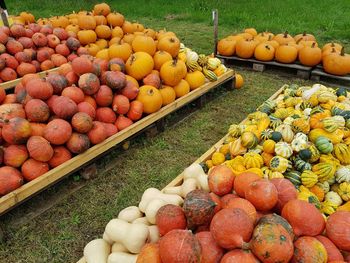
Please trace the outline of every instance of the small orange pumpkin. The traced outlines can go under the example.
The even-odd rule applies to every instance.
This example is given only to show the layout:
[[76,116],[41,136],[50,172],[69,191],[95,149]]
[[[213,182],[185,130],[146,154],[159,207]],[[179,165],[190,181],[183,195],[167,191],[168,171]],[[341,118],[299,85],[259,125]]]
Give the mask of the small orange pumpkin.
[[137,52],[142,51],[147,53],[151,55],[152,56],[155,54],[156,50],[156,46],[155,42],[152,37],[147,36],[143,36],[139,35],[141,36],[136,36],[132,42],[132,48],[134,52]]
[[298,51],[296,47],[291,45],[280,45],[276,50],[275,54],[275,58],[278,62],[285,63],[292,63],[296,60],[298,55]]
[[143,105],[143,112],[149,114],[153,113],[157,111],[162,107],[163,101],[162,96],[159,90],[152,86],[146,85],[140,87],[138,96],[137,96],[136,100],[141,102]]
[[272,46],[268,44],[264,43],[260,43],[260,44],[256,46],[254,53],[255,58],[262,61],[269,61],[273,60],[275,53],[275,48]]
[[160,50],[165,51],[172,55],[173,58],[177,57],[178,54],[180,49],[180,42],[178,38],[174,36],[167,36],[163,37],[159,40],[158,41],[157,47],[159,51]]
[[195,72],[191,72],[187,73],[185,80],[187,81],[190,86],[190,89],[193,90],[200,87],[200,86],[204,85],[205,81],[205,77],[203,73],[200,71],[193,71]]
[[286,44],[290,42],[296,42],[292,36],[288,34],[287,30],[285,33],[277,34],[273,39],[277,41],[280,45],[282,45]]
[[177,99],[178,98],[184,96],[190,92],[190,87],[187,81],[183,79],[175,86],[174,85],[174,90],[176,94]]
[[128,21],[125,21],[122,26],[122,28],[125,34],[131,34],[135,32],[135,29],[132,23]]
[[243,32],[248,33],[253,36],[257,36],[258,33],[257,32],[255,28],[247,28],[243,30],[245,31]]
[[95,30],[96,34],[97,34],[98,38],[105,39],[109,39],[111,37],[112,33],[110,27],[109,27],[106,25],[100,24],[102,25],[98,25]]
[[218,53],[224,56],[230,56],[234,55],[235,51],[236,42],[235,40],[231,40],[228,38],[224,38],[219,41],[217,45],[217,49]]
[[91,43],[95,43],[97,38],[97,36],[94,30],[82,30],[77,33],[78,39],[82,45],[86,45]]
[[306,46],[299,51],[299,55],[298,56],[299,60],[303,65],[310,66],[314,66],[320,63],[322,58],[322,54],[321,49],[316,46],[315,43],[311,46],[312,47]]
[[350,55],[346,54],[345,55],[344,48],[342,48],[342,50],[340,54],[336,53],[332,53],[328,55],[323,57],[323,64],[324,70],[328,73],[341,76],[345,75],[349,73],[350,73]]
[[185,77],[187,73],[187,68],[184,62],[180,60],[174,60],[165,62],[162,66],[160,70],[160,75],[163,82],[166,85],[172,86],[172,87],[177,85],[181,80],[181,79],[185,78]]
[[94,15],[100,15],[107,16],[111,11],[110,6],[108,4],[104,3],[99,3],[101,4],[96,4],[94,7],[93,11]]
[[126,62],[125,66],[127,74],[131,76],[137,80],[141,80],[153,70],[154,64],[153,58],[147,53],[145,52],[137,52],[133,54],[132,54]]
[[107,25],[107,20],[105,16],[101,15],[95,15],[94,18],[96,22],[97,27],[99,25]]
[[132,52],[132,50],[129,44],[125,43],[121,44],[114,44],[110,46],[108,50],[109,54],[109,58],[120,58],[125,62],[127,61],[130,56]]
[[343,46],[337,43],[331,42],[332,43],[328,43],[323,46],[322,51],[323,52],[327,50],[327,49],[331,49],[333,48],[337,50],[337,51],[341,51],[343,47],[341,47]]
[[121,27],[124,23],[125,19],[123,15],[119,13],[111,13],[107,15],[107,21],[110,26],[115,27]]
[[162,98],[162,106],[168,105],[169,104],[175,101],[176,97],[176,95],[175,91],[172,87],[168,86],[162,86],[159,90],[161,94]]
[[256,40],[247,40],[243,39],[245,40],[241,40],[236,43],[236,55],[242,58],[250,58],[254,55],[254,51],[258,43]]
[[79,15],[78,18],[78,24],[80,29],[89,30],[94,30],[96,27],[96,22],[93,16],[89,15]]
[[308,34],[304,31],[302,34],[298,34],[294,36],[295,43],[296,42],[297,42],[301,40],[308,41],[316,41],[316,39],[312,34]]
[[154,55],[153,57],[154,61],[154,67],[156,70],[160,70],[161,67],[165,62],[173,60],[172,59],[172,57],[168,52],[164,51],[157,51]]

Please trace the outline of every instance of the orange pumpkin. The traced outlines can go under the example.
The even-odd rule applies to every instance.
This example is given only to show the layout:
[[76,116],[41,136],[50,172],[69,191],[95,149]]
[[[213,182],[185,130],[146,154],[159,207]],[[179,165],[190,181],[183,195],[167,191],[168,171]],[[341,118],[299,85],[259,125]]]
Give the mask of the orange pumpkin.
[[110,28],[106,25],[98,25],[95,30],[96,34],[97,34],[98,38],[107,39],[111,37],[112,33]]
[[249,33],[245,32],[237,34],[240,36],[245,40],[253,40],[254,36]]
[[183,79],[177,84],[177,85],[173,87],[176,94],[177,99],[178,98],[183,96],[189,93],[190,91],[190,87],[187,81]]
[[113,45],[114,44],[121,44],[121,38],[119,37],[112,37],[109,41],[108,43],[109,47]]
[[224,38],[219,41],[217,45],[217,49],[218,53],[224,56],[230,56],[234,55],[235,52],[236,42],[235,40],[231,40],[228,38]]
[[91,30],[82,30],[77,33],[78,39],[82,45],[86,45],[91,43],[95,43],[97,38],[95,31]]
[[277,41],[280,45],[282,45],[286,44],[290,42],[296,42],[292,36],[288,34],[287,30],[285,33],[277,34],[273,39]]
[[153,59],[148,53],[144,52],[136,52],[130,56],[125,65],[126,70],[127,74],[131,76],[137,80],[141,80],[153,70],[154,64]]
[[132,23],[128,21],[125,21],[122,26],[123,32],[126,34],[131,34],[135,32],[135,29]]
[[159,253],[159,244],[147,243],[149,244],[145,244],[142,248],[139,255],[138,255],[136,263],[150,263],[148,262],[157,263],[161,263],[161,259]]
[[350,55],[346,54],[345,53],[344,48],[343,48],[340,54],[336,53],[332,53],[328,55],[323,57],[323,64],[324,70],[328,73],[341,76],[345,75],[349,73],[350,73]]
[[250,58],[254,55],[254,51],[256,47],[258,44],[258,42],[254,40],[241,40],[236,43],[236,55],[242,58]]
[[75,32],[73,33],[78,34],[79,30],[79,26],[77,25],[72,24],[68,25],[65,29],[67,32]]
[[296,47],[289,45],[280,45],[276,50],[275,54],[275,58],[278,62],[285,63],[292,63],[297,59],[298,51]]
[[163,101],[162,96],[159,90],[152,86],[146,85],[140,87],[138,96],[137,96],[136,100],[141,102],[143,105],[143,112],[149,114],[158,111],[162,106]]
[[111,13],[107,15],[107,21],[110,26],[115,27],[121,27],[124,23],[125,19],[123,15],[119,13]]
[[156,36],[156,32],[152,29],[148,28],[144,30],[143,33],[147,36],[152,37],[154,40]]
[[205,81],[205,77],[203,73],[200,71],[193,71],[195,72],[191,72],[187,73],[185,80],[187,81],[190,86],[191,90],[193,90],[200,87],[200,86],[204,85]]
[[334,48],[335,49],[338,51],[341,51],[343,47],[343,46],[337,43],[332,42],[330,43],[325,44],[322,48],[322,52],[326,51],[326,50]]
[[152,37],[146,36],[136,36],[132,42],[132,48],[134,52],[137,52],[142,51],[147,53],[151,55],[152,56],[155,54],[156,50],[156,46],[155,42]]
[[236,73],[235,76],[235,87],[236,89],[240,89],[243,85],[244,84],[244,80],[241,74]]
[[162,86],[159,90],[161,94],[162,98],[162,106],[168,105],[169,104],[175,101],[176,97],[176,94],[173,88],[169,86]]
[[273,60],[275,53],[275,48],[272,46],[268,44],[264,43],[260,43],[260,44],[256,46],[254,53],[255,58],[262,61],[269,61]]
[[111,32],[111,36],[114,37],[116,37],[123,38],[124,34],[124,33],[121,27],[117,26],[118,27],[114,27]]
[[108,4],[104,3],[99,3],[101,4],[96,4],[94,7],[93,11],[94,15],[100,15],[107,16],[111,11],[111,10]]
[[172,57],[168,52],[164,51],[158,51],[154,54],[153,58],[154,62],[154,67],[156,70],[160,70],[161,67],[165,62],[173,60],[172,59]]
[[172,55],[173,58],[177,57],[178,54],[180,49],[180,42],[178,38],[174,36],[167,36],[163,37],[159,40],[158,41],[157,47],[159,51],[160,50],[165,51]]
[[258,33],[257,32],[255,28],[246,28],[245,30],[244,28],[244,33],[248,33],[253,36],[257,36]]
[[162,66],[160,70],[160,75],[162,80],[165,85],[174,86],[175,86],[186,76],[187,72],[187,68],[184,62],[180,60],[174,60],[165,62]]
[[296,42],[297,42],[301,40],[310,41],[316,41],[316,39],[312,34],[308,34],[304,31],[302,34],[298,34],[294,36],[295,43]]
[[100,47],[97,45],[93,43],[91,43],[85,46],[85,47],[88,51],[91,56],[96,56],[96,54],[100,51]]
[[95,15],[94,18],[97,26],[100,25],[107,25],[107,20],[105,16],[101,15]]
[[269,40],[270,36],[269,34],[265,32],[262,32],[260,33],[255,36],[254,35],[254,39],[261,43],[261,42],[265,42]]
[[122,39],[122,43],[128,43],[131,47],[132,42],[136,36],[135,34],[125,34]]
[[314,66],[320,63],[322,58],[322,53],[320,48],[318,48],[314,43],[311,47],[307,46],[306,46],[299,51],[299,55],[298,56],[299,60],[303,65],[310,66]]
[[272,38],[270,35],[268,39],[265,43],[270,45],[274,47],[275,49],[275,51],[280,44],[275,40],[273,40],[273,36]]
[[132,52],[132,50],[129,44],[125,43],[121,44],[114,44],[110,46],[108,50],[109,54],[109,58],[120,58],[125,62],[127,61],[130,56]]
[[96,22],[93,16],[89,15],[79,15],[78,18],[78,25],[80,29],[89,30],[94,30],[96,27]]

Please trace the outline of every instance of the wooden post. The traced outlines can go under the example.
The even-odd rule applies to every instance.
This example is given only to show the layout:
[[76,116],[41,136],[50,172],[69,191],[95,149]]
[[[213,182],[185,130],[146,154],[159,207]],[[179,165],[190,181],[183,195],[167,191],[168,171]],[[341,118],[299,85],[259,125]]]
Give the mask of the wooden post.
[[8,27],[9,27],[9,24],[7,15],[6,10],[5,10],[2,8],[0,8],[1,19],[2,19],[4,25]]
[[214,56],[218,55],[217,54],[217,50],[218,34],[218,10],[216,9],[212,11],[213,22],[214,30]]

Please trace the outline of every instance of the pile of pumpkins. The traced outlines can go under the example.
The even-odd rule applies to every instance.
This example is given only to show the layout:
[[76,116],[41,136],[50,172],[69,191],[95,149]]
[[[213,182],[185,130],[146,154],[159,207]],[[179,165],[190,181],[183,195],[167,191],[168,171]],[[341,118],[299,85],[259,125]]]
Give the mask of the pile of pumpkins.
[[279,178],[285,178],[291,182],[298,191],[298,198],[314,204],[327,217],[336,211],[341,210],[350,211],[350,97],[348,92],[342,88],[335,90],[316,83],[311,87],[299,87],[295,85],[286,86],[283,93],[274,100],[268,100],[259,107],[257,112],[249,114],[247,119],[240,124],[231,126],[226,141],[211,158],[203,165],[208,169],[223,164],[231,168],[235,175],[245,172],[251,172],[268,179]]
[[226,71],[226,67],[221,64],[220,60],[213,57],[209,57],[203,54],[199,55],[181,44],[175,33],[162,30],[158,32],[149,28],[145,28],[141,23],[132,23],[126,20],[122,14],[116,12],[112,12],[108,4],[102,3],[94,6],[92,12],[82,11],[63,16],[39,19],[36,23],[44,25],[49,25],[55,28],[64,28],[66,31],[76,35],[80,42],[92,56],[107,60],[115,58],[122,58],[125,63],[132,53],[143,51],[149,54],[153,58],[155,65],[155,69],[160,70],[160,64],[165,61],[176,59],[186,63],[188,71],[194,72],[194,76],[200,80],[197,85],[202,84],[206,77],[209,81],[214,81]]
[[350,55],[345,53],[344,47],[337,43],[327,43],[321,48],[319,47],[315,37],[311,34],[304,33],[292,36],[287,32],[274,35],[272,32],[263,32],[259,33],[253,28],[248,28],[241,33],[228,36],[220,40],[217,45],[218,53],[224,56],[230,56],[237,55],[238,57],[247,59],[252,58],[262,61],[270,61],[275,60],[281,63],[294,63],[298,60],[302,65],[313,67],[321,63],[326,73],[342,76],[350,74]]

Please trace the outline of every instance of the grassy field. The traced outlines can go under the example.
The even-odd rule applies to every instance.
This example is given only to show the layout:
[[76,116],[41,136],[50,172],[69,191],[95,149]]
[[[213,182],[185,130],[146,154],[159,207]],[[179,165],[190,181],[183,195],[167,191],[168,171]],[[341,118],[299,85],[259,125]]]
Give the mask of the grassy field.
[[[123,207],[137,204],[143,190],[151,186],[161,188],[223,136],[231,123],[237,123],[285,83],[309,84],[303,81],[289,77],[278,76],[272,72],[262,73],[240,70],[245,79],[244,89],[229,92],[222,89],[210,93],[211,100],[200,110],[195,111],[179,123],[175,124],[177,119],[187,113],[182,111],[167,118],[166,131],[151,139],[142,135],[133,140],[129,150],[116,149],[98,161],[98,176],[90,181],[79,180],[75,181],[72,176],[30,200],[1,218],[1,223],[7,235],[6,240],[0,244],[0,262],[24,262],[28,263],[55,262],[76,262],[81,256],[84,245],[93,238],[100,237],[107,222],[118,214]],[[177,33],[185,44],[201,52],[210,53],[213,47],[212,40],[211,10],[219,5],[220,36],[249,27],[276,32],[287,30],[294,34],[305,31],[315,33],[320,41],[336,40],[349,45],[350,31],[345,29],[350,21],[348,15],[350,8],[348,1],[277,1],[237,1],[174,1],[170,4],[160,0],[126,1],[110,4],[117,10],[125,14],[128,20],[138,21],[156,29],[166,28]],[[53,1],[24,0],[7,2],[10,13],[17,13],[23,10],[32,11],[37,17],[63,14],[73,10],[90,9],[96,1]],[[37,212],[43,212],[37,217]]]

